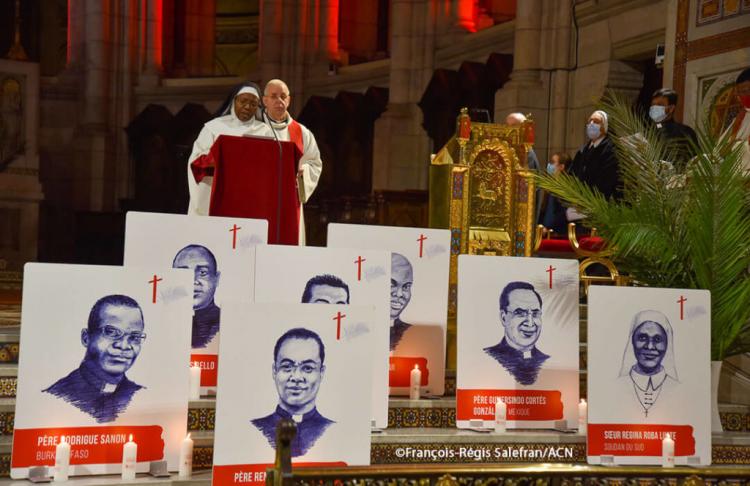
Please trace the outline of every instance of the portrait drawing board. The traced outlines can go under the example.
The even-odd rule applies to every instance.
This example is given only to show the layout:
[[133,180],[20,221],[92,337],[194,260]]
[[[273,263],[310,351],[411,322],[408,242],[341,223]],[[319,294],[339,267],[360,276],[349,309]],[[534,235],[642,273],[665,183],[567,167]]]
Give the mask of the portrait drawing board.
[[450,259],[450,230],[399,227],[341,224],[330,223],[328,227],[327,246],[333,248],[364,248],[391,251],[390,330],[390,363],[389,382],[391,394],[408,394],[411,370],[417,365],[422,372],[422,392],[433,395],[444,394],[448,283]]
[[[276,449],[276,426],[283,419],[290,419],[296,424],[296,435],[291,444],[292,463],[296,466],[321,466],[369,465],[370,458],[372,337],[375,326],[375,310],[373,306],[294,304],[253,304],[233,302],[224,308],[223,335],[220,345],[222,364],[219,371],[212,484],[216,486],[265,482],[265,470],[274,464]],[[252,343],[253,352],[248,352],[248,343]]]
[[618,464],[658,465],[662,463],[662,441],[666,433],[674,439],[675,465],[707,465],[711,464],[710,385],[710,318],[711,314],[710,291],[700,290],[591,286],[589,290],[588,313],[588,463],[601,464],[608,455],[607,462]]
[[375,326],[368,341],[373,348],[372,385],[372,411],[373,427],[386,429],[388,410],[389,290],[390,272],[390,253],[378,250],[283,246],[279,245],[258,246],[256,253],[255,303],[305,303],[367,305],[375,307]]
[[215,394],[218,366],[218,346],[220,331],[221,304],[228,299],[252,300],[254,275],[254,249],[256,245],[267,243],[268,223],[264,220],[136,212],[127,213],[124,266],[172,266],[176,268],[187,268],[194,272],[193,315],[188,321],[192,329],[191,344],[191,364],[201,367],[201,395]]
[[70,475],[109,474],[120,472],[124,445],[131,434],[138,445],[138,472],[148,471],[150,461],[167,460],[169,470],[177,470],[180,444],[186,434],[189,379],[190,330],[184,324],[191,314],[192,276],[188,271],[159,266],[136,268],[31,263],[25,266],[20,344],[25,351],[20,355],[11,472],[12,478],[26,478],[30,467],[54,465],[55,448],[62,435],[71,446]]
[[457,398],[456,419],[459,429],[492,425],[496,400],[501,399],[507,406],[507,426],[518,428],[554,428],[558,420],[565,420],[569,429],[577,426],[579,390],[579,289],[578,264],[577,260],[468,255],[460,255],[458,265],[458,315]]

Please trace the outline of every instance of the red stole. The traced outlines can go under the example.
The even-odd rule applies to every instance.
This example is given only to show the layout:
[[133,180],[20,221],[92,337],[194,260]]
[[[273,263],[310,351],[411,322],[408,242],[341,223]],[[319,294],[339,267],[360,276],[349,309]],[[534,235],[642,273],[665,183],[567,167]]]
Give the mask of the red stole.
[[304,146],[301,125],[294,120],[292,120],[288,127],[290,141],[294,143],[300,152],[300,154],[304,154]]

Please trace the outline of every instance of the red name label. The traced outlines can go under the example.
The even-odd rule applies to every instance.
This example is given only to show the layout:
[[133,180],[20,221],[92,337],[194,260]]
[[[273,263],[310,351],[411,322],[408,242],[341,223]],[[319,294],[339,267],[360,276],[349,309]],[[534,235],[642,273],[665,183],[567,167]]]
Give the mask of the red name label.
[[563,419],[563,405],[560,391],[536,390],[492,390],[458,389],[457,394],[456,420],[495,420],[495,403],[500,400],[506,403],[506,420],[548,421]]
[[429,381],[429,371],[427,359],[419,357],[389,357],[389,386],[394,387],[409,387],[411,382],[411,372],[417,364],[421,372],[420,386],[426,386]]
[[132,433],[133,441],[138,445],[137,462],[149,462],[164,459],[164,442],[162,438],[163,427],[153,425],[151,426],[117,426],[16,429],[13,435],[12,468],[22,468],[46,465],[50,466],[54,465],[56,447],[62,435],[70,445],[71,452],[70,465],[97,464],[118,464],[122,462],[123,447]]
[[588,424],[587,428],[588,440],[588,455],[593,456],[605,455],[616,456],[662,456],[662,441],[666,434],[670,434],[675,442],[675,456],[690,456],[695,455],[695,440],[692,426],[686,425],[661,425],[623,424]]
[[218,355],[210,354],[191,354],[191,366],[199,366],[201,369],[201,375],[200,386],[207,387],[217,386],[218,366]]
[[[213,466],[212,481],[213,486],[225,485],[248,484],[265,484],[266,478],[266,471],[274,465],[270,463],[268,464],[226,465],[219,466],[217,465]],[[294,468],[303,467],[344,467],[348,465],[344,462],[313,462],[293,463]]]

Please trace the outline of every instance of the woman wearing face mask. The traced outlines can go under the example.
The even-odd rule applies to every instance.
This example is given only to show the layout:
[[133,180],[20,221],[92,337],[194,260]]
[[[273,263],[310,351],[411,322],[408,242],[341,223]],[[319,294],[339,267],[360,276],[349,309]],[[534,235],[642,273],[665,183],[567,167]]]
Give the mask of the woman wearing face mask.
[[[543,206],[539,223],[557,234],[566,234],[567,230],[567,224],[565,208],[559,199],[553,195],[545,191],[542,204]],[[562,153],[556,153],[552,155],[551,160],[547,165],[547,173],[554,175],[567,171],[571,161],[570,157],[566,154]]]
[[[608,125],[608,118],[606,113],[600,109],[592,113],[586,125],[587,143],[577,151],[570,168],[571,173],[583,182],[596,189],[606,198],[618,198],[620,193],[620,183],[617,160],[614,145],[607,133]],[[569,222],[582,218],[568,217]]]

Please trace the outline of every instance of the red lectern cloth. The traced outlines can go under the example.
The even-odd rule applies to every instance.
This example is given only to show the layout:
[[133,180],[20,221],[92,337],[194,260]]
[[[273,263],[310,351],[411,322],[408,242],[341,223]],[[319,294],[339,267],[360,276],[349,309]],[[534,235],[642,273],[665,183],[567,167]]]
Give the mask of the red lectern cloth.
[[238,217],[268,220],[269,226],[268,244],[298,245],[299,239],[300,206],[296,185],[297,168],[301,153],[293,143],[262,138],[221,135],[216,139],[208,155],[197,158],[190,166],[197,182],[214,172],[209,215],[216,216]]

